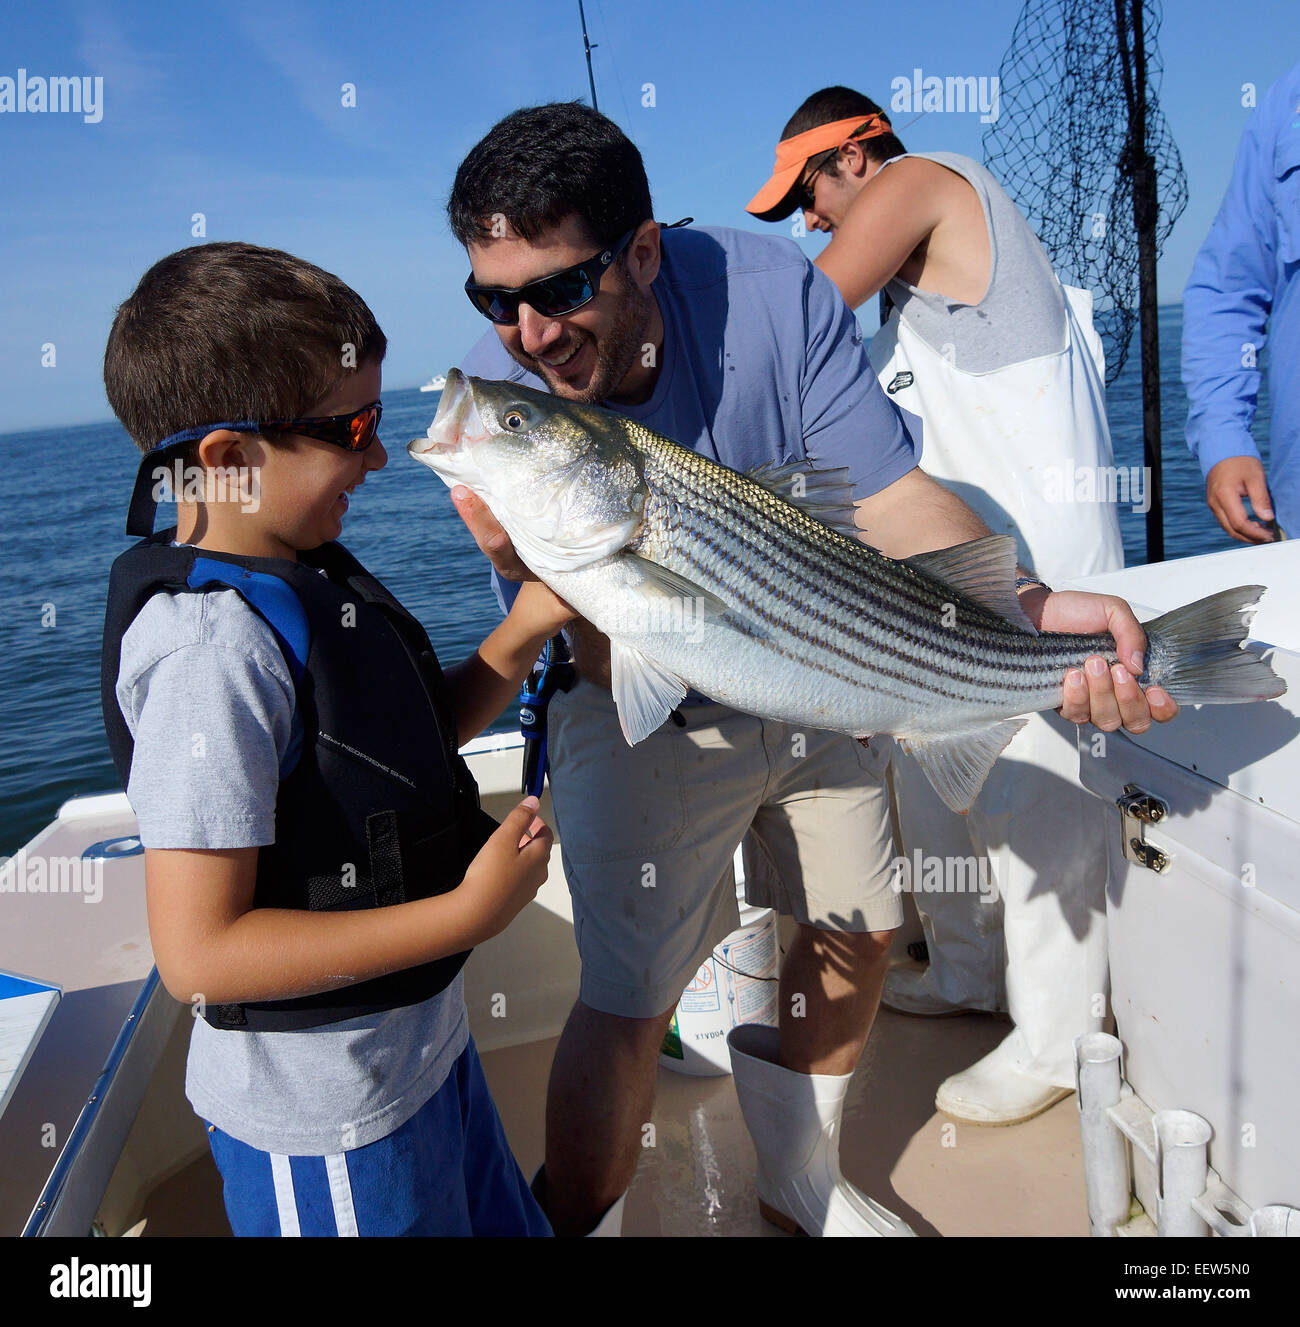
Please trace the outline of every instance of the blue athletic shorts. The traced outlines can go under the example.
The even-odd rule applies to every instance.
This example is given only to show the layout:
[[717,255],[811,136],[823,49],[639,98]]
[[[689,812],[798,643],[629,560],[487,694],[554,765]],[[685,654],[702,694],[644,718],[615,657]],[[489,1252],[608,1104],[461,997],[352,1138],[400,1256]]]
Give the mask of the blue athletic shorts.
[[260,1151],[207,1124],[209,1143],[224,1184],[224,1202],[234,1235],[241,1236],[551,1236],[550,1225],[532,1195],[507,1143],[472,1038],[453,1066],[444,1084],[415,1115],[388,1136],[364,1147],[329,1156],[283,1156]]

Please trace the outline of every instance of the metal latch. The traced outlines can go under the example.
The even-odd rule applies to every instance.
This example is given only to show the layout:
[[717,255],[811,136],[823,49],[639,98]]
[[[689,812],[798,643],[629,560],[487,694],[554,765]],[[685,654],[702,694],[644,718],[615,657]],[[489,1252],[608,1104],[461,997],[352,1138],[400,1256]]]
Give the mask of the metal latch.
[[1164,872],[1170,864],[1170,858],[1154,845],[1145,840],[1145,824],[1158,824],[1168,813],[1167,805],[1135,784],[1125,784],[1123,795],[1115,801],[1121,815],[1122,846],[1125,859],[1157,872]]

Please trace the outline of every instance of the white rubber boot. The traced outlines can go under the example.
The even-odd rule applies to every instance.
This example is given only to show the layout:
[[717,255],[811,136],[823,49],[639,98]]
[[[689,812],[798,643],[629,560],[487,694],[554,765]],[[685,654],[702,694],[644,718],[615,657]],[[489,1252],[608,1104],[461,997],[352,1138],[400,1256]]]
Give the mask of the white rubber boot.
[[945,1080],[937,1090],[935,1102],[937,1109],[957,1120],[984,1126],[1010,1126],[1032,1119],[1071,1094],[1072,1090],[1023,1070],[1022,1065],[1029,1056],[1024,1050],[1024,1039],[1019,1029],[1014,1029],[1000,1045],[971,1067]]
[[819,1236],[910,1236],[915,1234],[906,1223],[843,1179],[839,1169],[838,1138],[844,1099],[852,1075],[805,1075],[786,1069],[778,1063],[779,1029],[756,1024],[736,1026],[727,1037],[739,1104],[758,1156],[757,1184],[761,1214],[772,1223],[791,1232]]

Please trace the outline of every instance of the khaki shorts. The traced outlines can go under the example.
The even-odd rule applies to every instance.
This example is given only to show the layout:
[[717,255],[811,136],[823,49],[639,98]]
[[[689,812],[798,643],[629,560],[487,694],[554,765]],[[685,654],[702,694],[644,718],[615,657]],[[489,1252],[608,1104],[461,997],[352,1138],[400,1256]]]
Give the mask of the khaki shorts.
[[902,903],[895,889],[886,772],[890,742],[882,738],[879,752],[844,736],[768,722],[714,703],[682,706],[683,728],[671,720],[633,749],[624,742],[611,693],[587,681],[557,695],[550,702],[548,725],[552,799],[582,964],[581,1000],[595,1010],[631,1018],[652,1018],[674,1007],[706,954],[740,923],[732,861],[743,838],[747,900],[821,929],[856,932],[892,930],[902,924]]

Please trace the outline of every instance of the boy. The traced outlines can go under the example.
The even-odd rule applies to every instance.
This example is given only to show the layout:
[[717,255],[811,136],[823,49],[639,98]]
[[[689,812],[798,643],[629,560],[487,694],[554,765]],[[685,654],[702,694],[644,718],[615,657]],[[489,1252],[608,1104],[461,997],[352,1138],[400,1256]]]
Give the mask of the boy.
[[[171,995],[196,1007],[185,1091],[206,1125],[235,1235],[550,1234],[504,1139],[467,1027],[459,970],[472,946],[504,929],[545,881],[552,838],[528,798],[498,828],[479,810],[476,786],[456,751],[509,703],[543,644],[573,613],[539,582],[465,664],[443,675],[422,628],[337,542],[352,493],[388,459],[377,433],[384,336],[364,302],[337,278],[278,250],[216,243],[177,252],[153,266],[116,315],[105,356],[105,387],[115,413],[144,452],[127,532],[149,535],[114,562],[105,627],[102,698],[111,748],[137,814],[144,847],[150,932],[159,973]],[[177,529],[151,535],[158,471],[180,474]]]

